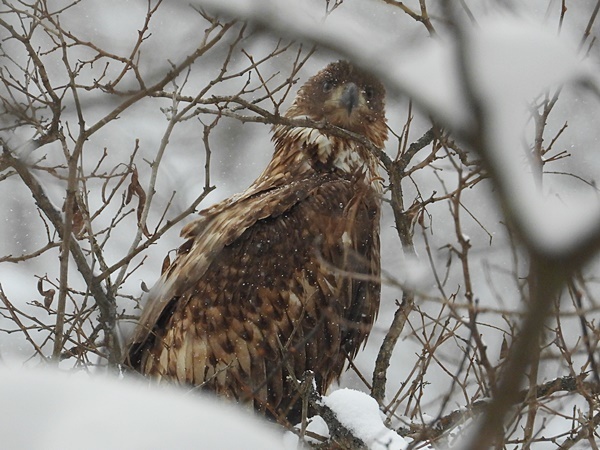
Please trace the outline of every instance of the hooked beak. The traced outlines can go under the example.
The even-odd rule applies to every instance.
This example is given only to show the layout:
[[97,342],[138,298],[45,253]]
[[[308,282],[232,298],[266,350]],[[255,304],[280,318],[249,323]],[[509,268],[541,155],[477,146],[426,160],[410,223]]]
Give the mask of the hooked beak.
[[355,83],[349,83],[344,86],[340,99],[340,103],[347,111],[350,116],[353,110],[359,103],[359,90]]

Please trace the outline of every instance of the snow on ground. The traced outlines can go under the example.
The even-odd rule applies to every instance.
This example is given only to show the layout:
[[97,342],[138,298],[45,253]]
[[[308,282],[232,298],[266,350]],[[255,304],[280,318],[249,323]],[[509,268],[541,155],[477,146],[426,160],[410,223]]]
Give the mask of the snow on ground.
[[43,449],[48,450],[99,450],[200,449],[223,450],[239,449],[252,450],[282,450],[282,436],[272,425],[234,407],[210,398],[197,395],[185,395],[182,391],[170,388],[150,388],[147,384],[95,375],[91,377],[82,373],[73,375],[51,370],[14,370],[0,369],[0,447],[13,450]]

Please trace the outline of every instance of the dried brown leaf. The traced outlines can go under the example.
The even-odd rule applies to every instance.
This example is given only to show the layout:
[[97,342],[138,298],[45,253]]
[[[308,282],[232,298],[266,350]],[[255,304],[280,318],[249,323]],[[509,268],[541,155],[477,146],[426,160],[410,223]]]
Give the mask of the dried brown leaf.
[[83,229],[84,229],[85,224],[83,215],[76,200],[73,204],[72,226],[72,230],[74,235],[79,238]]
[[137,217],[138,225],[146,237],[150,237],[150,234],[145,223],[142,223],[142,219],[144,207],[146,200],[146,194],[144,190],[139,182],[139,177],[138,173],[137,168],[134,167],[131,173],[131,180],[129,185],[127,191],[125,202],[128,205],[132,199],[134,195],[139,199],[136,211]]
[[37,285],[38,291],[44,298],[44,299],[43,303],[46,309],[49,309],[53,301],[54,297],[56,293],[55,289],[50,288],[52,289],[44,290],[43,287],[43,280],[41,277],[38,281]]
[[503,340],[501,345],[500,354],[500,359],[505,359],[508,355],[509,352],[508,343],[505,337],[503,337]]

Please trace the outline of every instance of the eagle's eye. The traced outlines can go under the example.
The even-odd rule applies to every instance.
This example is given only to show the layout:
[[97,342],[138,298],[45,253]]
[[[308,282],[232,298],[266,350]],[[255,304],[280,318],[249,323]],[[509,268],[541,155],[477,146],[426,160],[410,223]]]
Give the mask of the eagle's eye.
[[334,85],[333,81],[329,80],[325,80],[327,81],[324,81],[322,86],[323,92],[327,93],[331,91],[333,89]]
[[374,95],[374,91],[372,87],[369,86],[364,89],[364,94],[367,101],[369,101],[373,99]]

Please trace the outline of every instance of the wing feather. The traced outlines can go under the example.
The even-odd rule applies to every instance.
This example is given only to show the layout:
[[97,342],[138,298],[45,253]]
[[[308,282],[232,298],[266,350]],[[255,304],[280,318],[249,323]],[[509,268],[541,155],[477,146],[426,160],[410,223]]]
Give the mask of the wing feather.
[[[226,246],[230,245],[246,231],[259,221],[279,216],[307,197],[311,189],[315,189],[324,178],[315,176],[311,179],[246,195],[233,204],[229,199],[200,213],[202,217],[184,227],[181,234],[189,240],[180,247],[177,257],[149,292],[136,328],[125,345],[126,355],[132,347],[142,344],[150,336],[155,325],[173,298],[179,296],[191,288],[199,278],[203,276],[209,266]],[[128,363],[135,364],[134,360]]]
[[179,348],[177,352],[172,352],[175,354],[176,364],[176,375],[179,382],[182,384],[192,380],[188,380],[188,370],[193,366],[188,364],[188,350],[191,354],[192,344],[192,337],[187,332],[182,341],[181,347]]
[[192,347],[192,356],[193,378],[194,384],[201,385],[206,381],[206,377],[207,359],[208,352],[206,340],[201,338],[199,338],[194,340]]
[[243,372],[243,377],[247,379],[251,374],[252,359],[248,347],[248,343],[242,339],[237,334],[231,335],[230,333],[230,338],[234,342],[235,348],[235,354],[240,367]]

